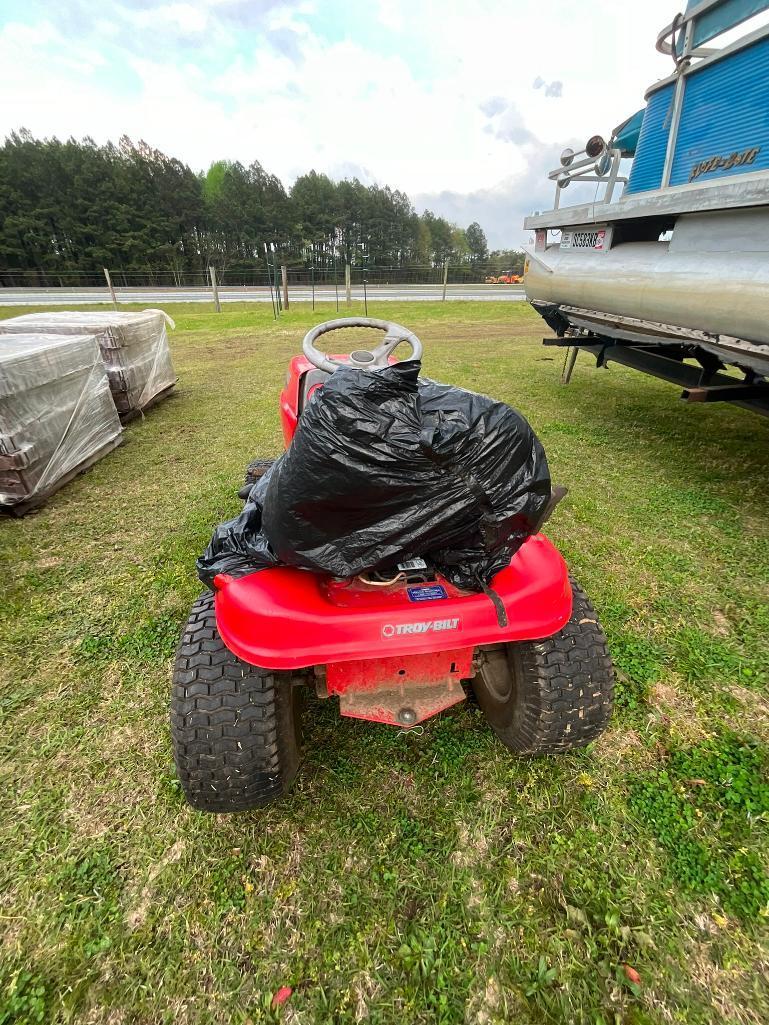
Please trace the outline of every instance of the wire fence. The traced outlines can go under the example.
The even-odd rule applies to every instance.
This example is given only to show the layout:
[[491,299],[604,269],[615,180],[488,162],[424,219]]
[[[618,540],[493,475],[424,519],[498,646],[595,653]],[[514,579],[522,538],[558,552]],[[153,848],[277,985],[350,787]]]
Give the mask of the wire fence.
[[[521,272],[520,268],[511,268],[488,264],[462,265],[449,263],[446,269],[443,264],[396,267],[370,267],[352,266],[349,271],[352,286],[369,285],[443,285],[445,273],[448,285],[464,285],[488,283],[504,274]],[[103,271],[84,272],[41,269],[31,270],[0,270],[0,288],[105,288],[105,277]],[[209,270],[126,270],[110,267],[109,272],[115,288],[210,288]],[[345,286],[345,264],[339,263],[335,268],[287,267],[287,278],[290,286]],[[249,269],[220,267],[216,266],[216,277],[220,287],[267,287],[275,280],[266,267]]]

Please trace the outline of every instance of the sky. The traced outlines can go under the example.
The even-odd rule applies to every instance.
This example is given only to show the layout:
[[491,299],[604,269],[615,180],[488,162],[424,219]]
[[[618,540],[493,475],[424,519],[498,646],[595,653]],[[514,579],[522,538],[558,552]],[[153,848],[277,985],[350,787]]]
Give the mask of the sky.
[[[288,186],[308,169],[403,189],[421,212],[426,208],[463,226],[478,220],[493,248],[517,246],[528,237],[521,224],[528,212],[552,207],[553,187],[546,177],[566,145],[579,150],[593,133],[604,135],[642,106],[645,89],[672,71],[672,61],[654,51],[656,36],[678,10],[672,0],[506,0],[190,0],[186,3],[149,0],[0,0],[0,134],[24,127],[38,137],[90,137],[101,144],[128,134],[186,162],[197,172],[218,159],[258,161]],[[563,202],[578,200],[577,186],[571,186]]]

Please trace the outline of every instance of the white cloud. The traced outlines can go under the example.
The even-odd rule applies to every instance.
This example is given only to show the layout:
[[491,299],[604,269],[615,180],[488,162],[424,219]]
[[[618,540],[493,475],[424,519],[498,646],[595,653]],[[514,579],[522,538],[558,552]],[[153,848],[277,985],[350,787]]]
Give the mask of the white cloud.
[[340,0],[202,0],[160,3],[149,0],[103,0],[96,21],[89,0],[71,0],[36,17],[27,9],[0,28],[0,132],[24,126],[39,135],[141,138],[200,169],[219,158],[259,160],[287,183],[309,168],[341,176],[356,167],[362,180],[387,183],[466,223],[477,219],[497,245],[519,242],[522,213],[551,201],[551,186],[544,177],[565,145],[607,132],[641,105],[643,90],[671,67],[653,48],[657,30],[669,19],[669,0],[650,0],[644,5],[619,5],[613,0],[595,0],[588,8],[563,0],[469,7],[463,0],[380,0],[376,5],[355,7],[352,19]]
[[[516,104],[511,102],[500,108],[497,104],[492,108],[497,112],[486,127],[485,131],[497,138],[521,147],[537,142],[536,136],[526,125],[524,117]],[[487,104],[486,110],[490,109]]]
[[376,6],[377,18],[381,24],[388,28],[398,32],[403,31],[407,24],[405,12],[400,4],[395,0],[377,0]]
[[537,76],[533,83],[534,90],[544,88],[544,96],[559,98],[563,95],[563,82],[560,80],[554,80],[548,83],[541,76]]

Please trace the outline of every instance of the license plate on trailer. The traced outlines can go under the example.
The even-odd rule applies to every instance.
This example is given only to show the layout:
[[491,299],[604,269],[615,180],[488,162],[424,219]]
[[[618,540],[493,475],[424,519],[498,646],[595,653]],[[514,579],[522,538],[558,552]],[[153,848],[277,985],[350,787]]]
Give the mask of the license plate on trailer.
[[606,234],[606,229],[597,229],[599,230],[581,231],[563,230],[560,245],[560,249],[584,249],[603,250],[605,246]]

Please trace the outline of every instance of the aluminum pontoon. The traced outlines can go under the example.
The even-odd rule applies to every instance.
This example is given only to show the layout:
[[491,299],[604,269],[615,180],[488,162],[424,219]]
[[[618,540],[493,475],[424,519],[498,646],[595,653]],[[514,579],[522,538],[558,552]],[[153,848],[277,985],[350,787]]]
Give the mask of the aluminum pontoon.
[[[560,166],[548,174],[555,184],[554,209],[528,217],[524,225],[535,233],[527,251],[524,280],[528,298],[557,336],[544,342],[572,347],[563,376],[568,381],[579,349],[591,352],[601,366],[612,360],[681,385],[687,401],[732,401],[769,416],[769,15],[769,0],[692,0],[659,35],[656,48],[672,58],[673,72],[646,91],[646,106],[615,129],[608,142],[594,135],[581,152],[563,151]],[[590,204],[561,206],[562,191],[572,182],[592,181],[603,194]]]

